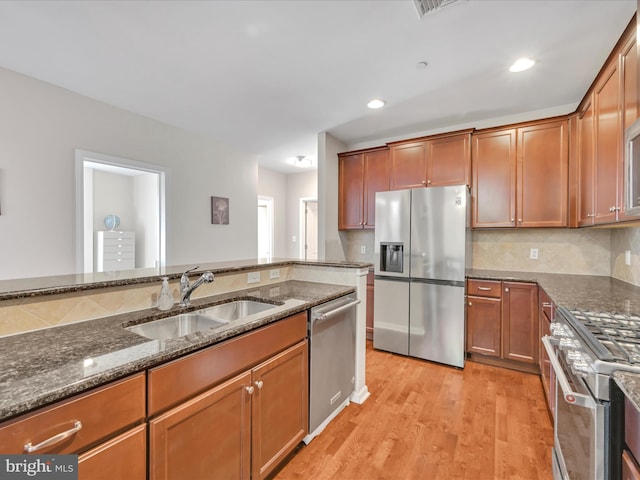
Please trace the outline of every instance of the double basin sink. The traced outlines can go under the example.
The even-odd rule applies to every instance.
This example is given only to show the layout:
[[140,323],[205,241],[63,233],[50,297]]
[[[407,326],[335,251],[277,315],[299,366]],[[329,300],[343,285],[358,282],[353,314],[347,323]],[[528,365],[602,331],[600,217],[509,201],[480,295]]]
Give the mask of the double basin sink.
[[193,312],[181,314],[125,328],[127,330],[147,338],[155,340],[166,340],[221,327],[232,321],[240,319],[274,308],[278,305],[254,300],[236,300]]

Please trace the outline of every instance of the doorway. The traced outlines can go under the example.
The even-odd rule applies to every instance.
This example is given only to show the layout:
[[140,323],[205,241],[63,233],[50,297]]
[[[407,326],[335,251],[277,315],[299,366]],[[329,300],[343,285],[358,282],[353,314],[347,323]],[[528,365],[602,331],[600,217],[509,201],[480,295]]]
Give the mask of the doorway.
[[271,260],[273,253],[274,234],[273,203],[274,201],[272,197],[258,196],[258,259],[264,259]]
[[[134,239],[133,252],[134,260],[130,268],[154,268],[166,265],[166,178],[168,170],[164,167],[82,150],[76,150],[76,254],[77,272],[82,273],[91,273],[97,271],[103,271],[103,267],[98,265],[96,252],[94,246],[98,232],[113,230],[129,232]],[[117,226],[107,222],[106,217],[118,216],[121,223]],[[104,271],[118,270],[118,268],[105,268]]]
[[318,204],[317,199],[311,199],[301,198],[300,219],[300,258],[304,260],[318,260]]

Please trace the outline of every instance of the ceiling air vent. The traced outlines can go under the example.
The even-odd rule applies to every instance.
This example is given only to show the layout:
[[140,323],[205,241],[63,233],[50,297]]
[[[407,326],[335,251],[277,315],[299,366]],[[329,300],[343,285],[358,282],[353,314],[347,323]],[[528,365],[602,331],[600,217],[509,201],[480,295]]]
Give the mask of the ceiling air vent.
[[421,18],[425,15],[456,1],[457,0],[414,0],[414,3],[419,16]]

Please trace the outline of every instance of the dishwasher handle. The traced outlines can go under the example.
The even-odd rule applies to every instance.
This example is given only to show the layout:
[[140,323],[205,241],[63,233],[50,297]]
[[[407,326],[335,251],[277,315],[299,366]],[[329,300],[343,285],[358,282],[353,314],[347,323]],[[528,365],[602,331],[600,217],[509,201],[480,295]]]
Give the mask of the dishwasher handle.
[[312,322],[315,323],[319,321],[323,321],[331,318],[361,303],[361,300],[356,300],[324,313],[321,313],[313,316]]

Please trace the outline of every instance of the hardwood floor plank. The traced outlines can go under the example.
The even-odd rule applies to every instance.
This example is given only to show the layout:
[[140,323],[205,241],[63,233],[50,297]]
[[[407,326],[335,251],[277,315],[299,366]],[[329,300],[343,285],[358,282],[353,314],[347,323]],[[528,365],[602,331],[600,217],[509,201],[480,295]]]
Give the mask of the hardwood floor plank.
[[461,479],[480,480],[503,479],[548,480],[552,478],[551,467],[552,427],[539,378],[534,375],[468,361],[463,370],[374,350],[368,341],[367,352],[367,384],[372,395],[363,405],[351,404],[317,437],[307,446],[302,447],[274,477],[278,480],[309,479],[382,480],[423,479],[444,480]]

